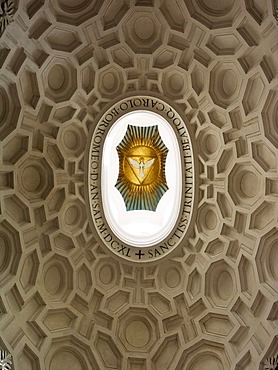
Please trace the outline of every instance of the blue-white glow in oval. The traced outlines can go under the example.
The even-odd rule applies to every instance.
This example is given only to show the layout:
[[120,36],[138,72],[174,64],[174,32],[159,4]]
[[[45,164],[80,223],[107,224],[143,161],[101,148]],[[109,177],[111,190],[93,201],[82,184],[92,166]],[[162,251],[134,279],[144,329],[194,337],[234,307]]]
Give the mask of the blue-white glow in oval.
[[[102,155],[101,180],[102,205],[107,222],[114,234],[121,240],[128,245],[136,247],[149,247],[158,243],[165,239],[173,229],[180,213],[182,194],[182,173],[180,148],[176,134],[170,124],[160,115],[150,111],[142,110],[138,110],[126,114],[122,116],[115,122],[108,132],[104,143]],[[165,170],[167,184],[169,188],[159,201],[156,211],[147,211],[143,210],[127,211],[125,205],[124,201],[120,193],[115,187],[119,172],[119,160],[116,148],[122,140],[125,134],[128,125],[140,126],[140,127],[157,125],[163,142],[168,149]]]

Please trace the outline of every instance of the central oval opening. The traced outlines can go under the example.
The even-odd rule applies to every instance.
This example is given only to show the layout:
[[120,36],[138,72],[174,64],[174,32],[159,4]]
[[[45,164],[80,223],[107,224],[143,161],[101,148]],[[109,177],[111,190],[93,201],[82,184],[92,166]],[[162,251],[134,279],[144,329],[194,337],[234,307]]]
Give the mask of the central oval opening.
[[[125,114],[116,121],[108,132],[103,146],[101,180],[102,203],[105,217],[113,233],[126,244],[137,247],[148,247],[159,243],[168,236],[174,227],[179,216],[182,196],[182,175],[180,147],[175,132],[169,123],[161,116],[153,112],[140,110]],[[142,143],[142,134],[151,141],[154,136],[153,143],[149,147]],[[150,200],[156,198],[155,202]]]

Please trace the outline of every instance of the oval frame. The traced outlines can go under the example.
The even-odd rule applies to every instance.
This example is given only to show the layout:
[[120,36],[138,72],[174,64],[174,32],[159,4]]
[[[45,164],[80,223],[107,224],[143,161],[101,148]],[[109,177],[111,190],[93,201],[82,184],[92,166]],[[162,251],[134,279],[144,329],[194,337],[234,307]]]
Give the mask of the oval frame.
[[[192,149],[192,145],[187,127],[184,121],[176,109],[162,99],[153,96],[143,95],[130,97],[122,99],[111,106],[101,116],[91,133],[89,144],[87,150],[88,161],[87,168],[88,172],[87,181],[89,212],[93,227],[98,237],[103,244],[116,255],[130,261],[139,262],[151,262],[167,255],[172,251],[183,241],[191,223],[194,206],[195,194],[195,181],[194,160]],[[177,219],[174,226],[164,239],[153,245],[144,247],[130,245],[117,237],[111,228],[105,216],[102,198],[102,179],[101,172],[102,166],[103,148],[108,132],[117,120],[128,113],[136,111],[147,111],[155,113],[159,115],[166,120],[173,130],[178,142],[180,152],[181,164],[181,172],[182,190],[180,208]]]
[[[145,248],[157,244],[163,240],[173,228],[178,218],[182,193],[182,171],[180,158],[181,154],[177,138],[172,128],[164,118],[156,113],[144,110],[137,110],[126,114],[117,119],[108,131],[103,147],[102,156],[101,179],[101,187],[102,203],[106,219],[111,229],[118,238],[128,245]],[[147,210],[137,210],[127,211],[122,195],[115,185],[119,175],[119,160],[117,147],[126,135],[127,126],[146,127],[157,126],[161,139],[167,150],[165,169],[167,182],[167,190],[160,199],[154,212]],[[167,208],[167,214],[164,213]]]

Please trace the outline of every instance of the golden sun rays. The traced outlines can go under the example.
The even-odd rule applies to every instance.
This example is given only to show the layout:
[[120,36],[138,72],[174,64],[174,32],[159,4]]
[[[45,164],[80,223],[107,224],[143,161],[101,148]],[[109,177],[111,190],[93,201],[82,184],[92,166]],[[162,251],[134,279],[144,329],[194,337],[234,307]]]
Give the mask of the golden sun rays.
[[155,211],[161,198],[168,189],[165,173],[165,164],[168,150],[162,140],[157,126],[140,127],[128,125],[125,135],[121,142],[117,147],[119,159],[119,175],[115,186],[121,194],[125,203],[127,211],[136,210],[146,210]]

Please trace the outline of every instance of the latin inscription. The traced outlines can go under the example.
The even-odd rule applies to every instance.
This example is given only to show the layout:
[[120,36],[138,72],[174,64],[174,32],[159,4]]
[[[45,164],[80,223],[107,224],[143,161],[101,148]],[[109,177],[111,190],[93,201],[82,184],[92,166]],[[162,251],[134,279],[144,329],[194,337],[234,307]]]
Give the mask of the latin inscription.
[[[154,98],[140,97],[135,97],[118,103],[103,116],[94,132],[91,145],[90,158],[89,180],[91,208],[94,224],[100,236],[106,245],[116,253],[128,259],[139,261],[144,261],[156,259],[168,253],[179,244],[185,233],[189,223],[193,205],[194,175],[191,145],[185,125],[177,113],[166,103]],[[157,246],[146,248],[133,247],[126,245],[116,238],[109,228],[105,220],[101,207],[100,183],[102,146],[105,139],[105,135],[107,131],[120,116],[130,111],[140,109],[147,109],[158,113],[166,119],[172,126],[180,139],[182,154],[182,162],[184,170],[183,199],[180,216],[177,225],[170,234],[167,239]]]

